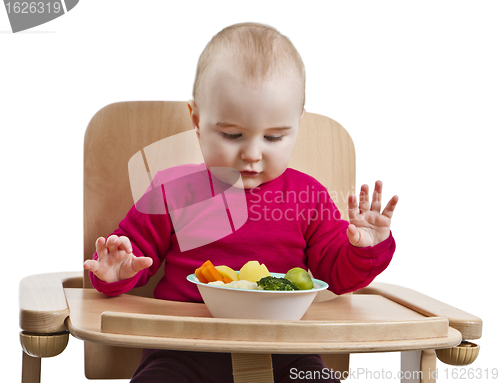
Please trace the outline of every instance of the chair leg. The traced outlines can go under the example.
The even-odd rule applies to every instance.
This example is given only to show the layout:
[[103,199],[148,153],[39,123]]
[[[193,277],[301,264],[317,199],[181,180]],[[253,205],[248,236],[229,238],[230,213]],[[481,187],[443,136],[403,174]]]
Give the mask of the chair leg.
[[437,358],[434,350],[423,350],[421,356],[421,370],[423,374],[423,378],[421,380],[422,383],[436,383],[437,365]]
[[423,350],[421,351],[411,351],[401,352],[401,371],[402,375],[401,379],[401,383],[435,383],[437,374],[437,358],[434,350]]
[[231,353],[232,358],[233,374],[234,383],[273,383],[274,381],[272,363],[272,359],[270,354],[247,354]]
[[33,357],[27,354],[23,350],[22,369],[22,383],[40,383],[41,371],[41,358]]

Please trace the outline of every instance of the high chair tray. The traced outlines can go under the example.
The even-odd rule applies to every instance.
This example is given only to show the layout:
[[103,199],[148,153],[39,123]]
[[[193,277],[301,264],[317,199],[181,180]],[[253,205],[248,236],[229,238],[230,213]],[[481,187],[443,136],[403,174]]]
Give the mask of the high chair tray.
[[447,348],[459,344],[462,338],[460,332],[448,326],[448,319],[444,317],[427,317],[379,295],[346,295],[322,302],[312,304],[301,321],[248,320],[212,318],[204,304],[166,301],[126,295],[110,298],[92,289],[66,288],[64,291],[70,313],[66,323],[72,335],[86,341],[118,346],[172,349],[180,350],[229,352],[330,353],[378,351],[397,351]]

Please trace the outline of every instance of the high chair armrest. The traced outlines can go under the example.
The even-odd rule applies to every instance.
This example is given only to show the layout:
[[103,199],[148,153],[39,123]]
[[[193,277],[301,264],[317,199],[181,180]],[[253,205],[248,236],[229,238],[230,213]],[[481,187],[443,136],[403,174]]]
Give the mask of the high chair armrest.
[[69,313],[63,287],[82,287],[83,283],[83,272],[61,272],[59,273],[53,273],[34,275],[25,278],[21,280],[19,289],[20,307],[20,325],[21,329],[28,333],[43,334],[55,333],[68,330],[64,322]]
[[463,339],[477,339],[481,338],[482,332],[482,320],[478,317],[411,289],[395,285],[384,283],[374,282],[368,286],[355,292],[357,294],[373,294],[380,295],[426,316],[434,316],[447,317],[449,321],[449,326],[461,332]]

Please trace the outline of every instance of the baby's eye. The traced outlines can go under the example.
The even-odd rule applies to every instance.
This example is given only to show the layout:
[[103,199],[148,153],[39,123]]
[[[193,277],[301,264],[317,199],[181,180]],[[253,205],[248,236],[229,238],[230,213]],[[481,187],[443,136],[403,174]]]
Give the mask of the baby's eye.
[[241,134],[230,134],[222,132],[221,133],[223,137],[231,140],[235,140],[241,136]]
[[283,137],[284,136],[265,136],[266,139],[271,142],[281,141]]

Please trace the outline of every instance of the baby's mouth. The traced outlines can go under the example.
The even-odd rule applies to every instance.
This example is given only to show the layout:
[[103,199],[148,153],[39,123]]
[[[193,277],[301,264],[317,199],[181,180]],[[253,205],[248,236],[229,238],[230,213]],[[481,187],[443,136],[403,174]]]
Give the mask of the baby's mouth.
[[241,171],[240,174],[244,177],[255,177],[259,175],[260,173],[261,172],[253,171]]

